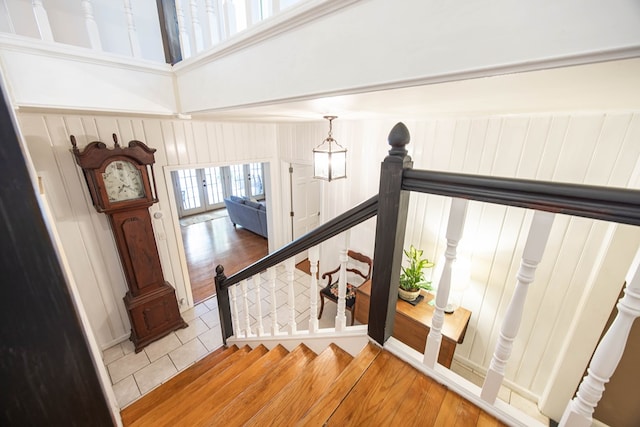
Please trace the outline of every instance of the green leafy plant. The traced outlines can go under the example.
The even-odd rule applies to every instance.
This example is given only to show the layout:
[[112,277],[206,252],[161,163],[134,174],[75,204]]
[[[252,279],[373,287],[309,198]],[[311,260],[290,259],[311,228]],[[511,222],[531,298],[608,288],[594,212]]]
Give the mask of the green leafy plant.
[[435,264],[427,259],[422,257],[423,253],[423,250],[418,250],[412,244],[408,250],[404,249],[404,253],[408,259],[409,265],[405,267],[402,267],[399,284],[400,288],[406,291],[415,291],[420,289],[431,290],[433,289],[430,281],[425,281],[424,269],[433,267]]

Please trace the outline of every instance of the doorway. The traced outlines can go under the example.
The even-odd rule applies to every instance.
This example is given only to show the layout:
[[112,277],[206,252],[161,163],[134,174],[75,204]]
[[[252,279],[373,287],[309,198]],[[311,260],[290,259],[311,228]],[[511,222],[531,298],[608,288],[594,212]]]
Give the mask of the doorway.
[[265,200],[264,179],[264,167],[262,163],[250,163],[248,164],[178,170],[171,172],[172,183],[177,202],[179,218],[199,214],[224,208],[224,199],[232,195],[255,200]]
[[241,227],[234,227],[230,220],[223,200],[233,195],[267,204],[264,181],[265,163],[251,163],[246,164],[176,170],[171,172],[171,180],[179,218],[180,228],[194,304],[197,304],[215,295],[215,267],[222,264],[227,277],[260,259],[268,254],[268,240]]

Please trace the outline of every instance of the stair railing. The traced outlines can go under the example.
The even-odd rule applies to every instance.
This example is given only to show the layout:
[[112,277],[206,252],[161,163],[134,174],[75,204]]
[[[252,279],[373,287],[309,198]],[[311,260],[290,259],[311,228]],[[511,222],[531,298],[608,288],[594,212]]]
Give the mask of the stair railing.
[[[447,240],[446,260],[439,282],[432,324],[425,347],[423,363],[427,368],[435,368],[440,349],[442,325],[451,282],[451,266],[456,257],[456,247],[462,236],[467,199],[535,210],[516,280],[516,287],[502,322],[501,330],[480,395],[466,394],[474,403],[494,405],[521,321],[529,285],[533,282],[536,268],[543,255],[555,214],[559,213],[625,224],[640,225],[640,191],[636,190],[451,173],[415,170],[405,148],[409,141],[409,132],[401,122],[391,130],[389,141],[392,147],[383,163],[380,180],[379,207],[377,224],[369,326],[369,335],[382,346],[392,334],[399,273],[408,207],[408,191],[414,191],[453,197],[446,236]],[[591,426],[591,415],[601,397],[604,386],[613,373],[623,352],[631,325],[634,319],[640,316],[640,248],[628,273],[625,294],[618,305],[619,312],[611,327],[597,347],[586,377],[578,389],[577,396],[570,402],[560,423],[561,426]],[[522,425],[518,419],[510,419],[514,424]]]
[[[292,309],[294,296],[291,290],[294,268],[293,255],[309,249],[312,276],[310,283],[311,296],[316,294],[317,244],[345,231],[377,214],[376,234],[368,326],[368,336],[384,347],[393,330],[410,191],[453,197],[446,234],[447,246],[442,274],[439,279],[431,328],[426,343],[422,363],[428,373],[438,375],[435,369],[440,351],[444,313],[451,286],[451,267],[456,258],[456,247],[462,238],[468,199],[535,210],[516,279],[516,287],[502,322],[501,330],[484,383],[479,392],[469,389],[462,394],[478,406],[493,408],[515,425],[526,425],[518,419],[500,411],[496,399],[522,318],[528,288],[534,281],[536,267],[542,259],[555,214],[559,213],[625,224],[640,225],[640,191],[636,190],[418,170],[413,170],[406,146],[409,142],[409,131],[399,122],[389,134],[390,150],[381,167],[379,194],[232,276],[226,279],[222,266],[217,267],[216,285],[224,340],[234,334],[245,336],[260,334],[265,329],[258,324],[254,333],[245,317],[244,326],[233,329],[234,324],[242,323],[236,314],[232,320],[231,312],[237,313],[235,285],[257,275],[266,268],[271,286],[271,301],[275,301],[275,266],[285,261],[289,287],[289,334],[296,333],[295,313]],[[573,426],[589,425],[592,413],[601,396],[604,385],[612,375],[623,351],[631,323],[640,313],[640,250],[629,271],[625,296],[619,303],[619,314],[595,352],[588,375],[579,389],[577,397],[568,405],[560,425]],[[278,334],[274,302],[271,306],[271,334]],[[317,300],[310,300],[311,318],[317,309]],[[340,308],[336,320],[336,332],[341,328]],[[231,288],[234,309],[229,309],[229,292]],[[317,323],[310,321],[309,330],[317,328]],[[344,299],[343,286],[341,282],[340,297]],[[243,296],[249,294],[242,284]]]
[[[280,333],[277,317],[276,302],[276,267],[283,263],[287,274],[288,321],[287,332],[293,335],[297,330],[297,324],[295,320],[294,256],[307,250],[312,273],[309,281],[310,315],[309,332],[318,332],[317,309],[317,296],[318,290],[317,277],[319,252],[318,245],[331,238],[346,232],[353,227],[375,216],[378,208],[378,196],[369,199],[238,272],[228,277],[224,273],[224,267],[219,264],[216,268],[215,284],[224,343],[231,336],[241,337],[275,335]],[[337,331],[344,330],[346,276],[342,271],[340,276],[338,312],[336,326]],[[269,316],[271,321],[269,332],[265,331],[260,290],[262,281],[260,274],[266,271],[268,290],[267,300],[270,306]],[[252,330],[248,307],[249,287],[255,292],[257,314],[256,319],[257,328]],[[252,281],[252,286],[247,286],[247,281]],[[239,283],[242,290],[236,289]],[[347,268],[343,263],[341,270]],[[240,311],[244,317],[239,316]]]

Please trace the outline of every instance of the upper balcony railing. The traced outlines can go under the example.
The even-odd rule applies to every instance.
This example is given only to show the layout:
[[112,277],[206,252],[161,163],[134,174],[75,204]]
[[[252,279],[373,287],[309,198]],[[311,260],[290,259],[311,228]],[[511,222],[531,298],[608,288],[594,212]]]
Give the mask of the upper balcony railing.
[[153,0],[77,0],[73,1],[55,0],[2,0],[0,4],[0,33],[12,34],[44,41],[89,48],[96,51],[128,56],[133,58],[174,64],[182,59],[186,59],[213,48],[252,27],[286,10],[291,10],[295,4],[309,3],[309,0],[162,0],[157,2]]

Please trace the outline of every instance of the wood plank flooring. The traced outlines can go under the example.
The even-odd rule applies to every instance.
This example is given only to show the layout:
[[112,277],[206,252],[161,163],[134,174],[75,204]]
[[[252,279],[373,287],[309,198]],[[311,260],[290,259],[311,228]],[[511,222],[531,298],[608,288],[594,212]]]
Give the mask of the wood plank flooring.
[[211,220],[181,227],[182,236],[194,300],[196,304],[214,295],[215,291],[214,279],[216,266],[220,264],[224,266],[226,275],[228,276],[255,262],[268,254],[268,240],[240,227],[234,228],[229,218],[225,216]]
[[125,426],[265,426],[370,426],[487,426],[502,427],[506,425],[391,354],[371,344],[367,346],[354,358],[336,346],[331,345],[318,355],[302,344],[290,352],[278,345],[268,352],[262,345],[253,349],[233,347],[209,356],[123,410],[122,417]]

